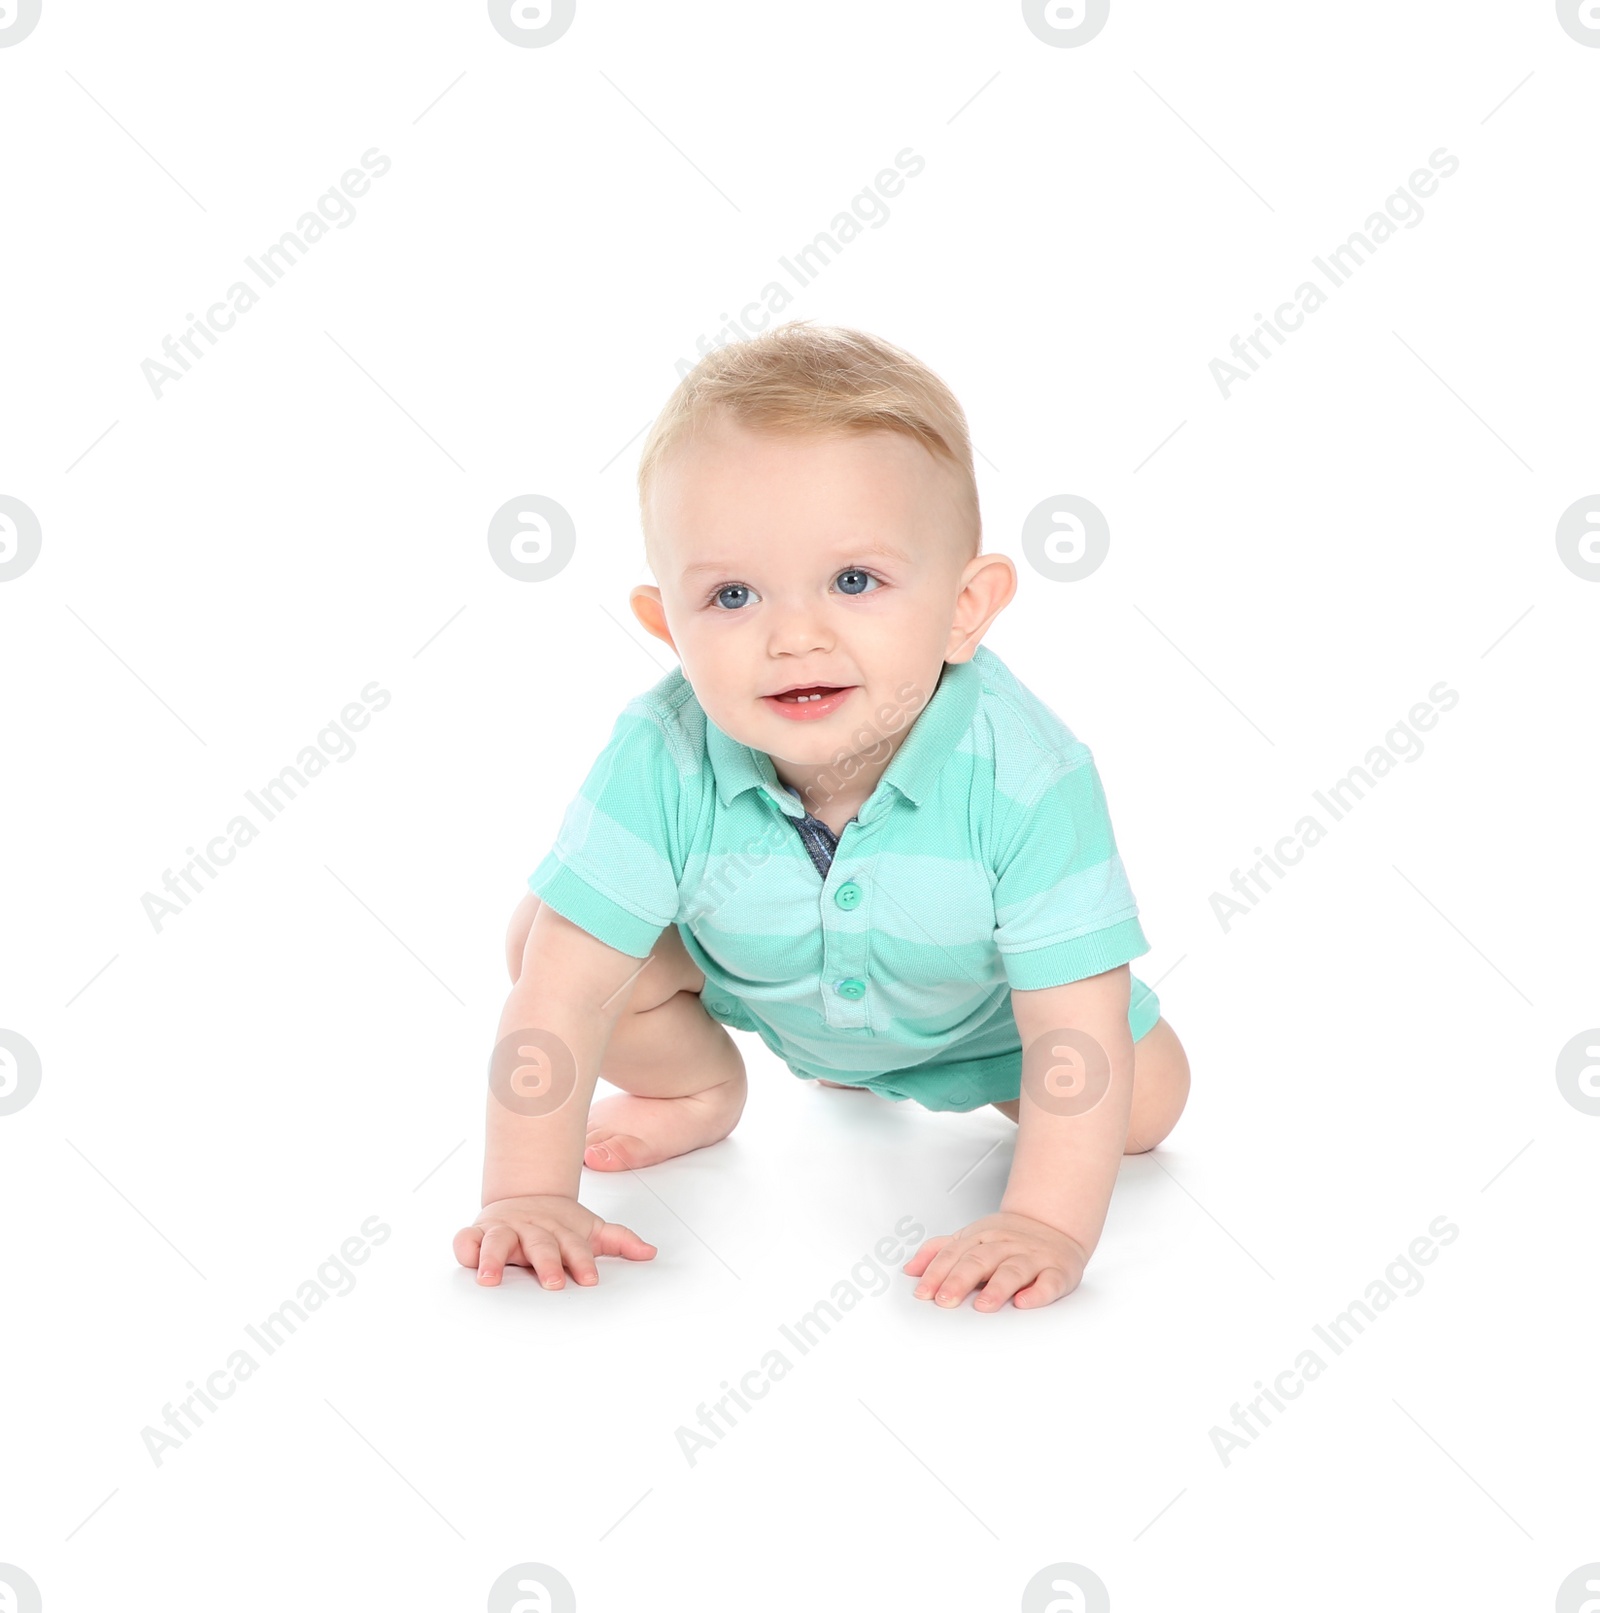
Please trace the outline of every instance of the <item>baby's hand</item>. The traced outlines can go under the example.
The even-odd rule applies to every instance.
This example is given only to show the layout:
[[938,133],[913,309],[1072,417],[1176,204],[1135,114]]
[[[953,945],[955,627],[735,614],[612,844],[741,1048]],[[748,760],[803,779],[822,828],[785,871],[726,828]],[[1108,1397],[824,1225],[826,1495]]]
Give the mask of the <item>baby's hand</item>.
[[988,1279],[974,1303],[979,1311],[995,1311],[1013,1297],[1016,1308],[1036,1308],[1066,1296],[1079,1285],[1089,1256],[1074,1240],[1056,1228],[1018,1213],[1000,1212],[978,1219],[955,1235],[928,1238],[902,1269],[920,1279],[914,1298],[935,1297],[940,1305],[957,1306],[976,1285]]
[[656,1249],[623,1225],[607,1222],[574,1199],[555,1195],[537,1195],[501,1200],[485,1205],[476,1222],[456,1233],[452,1247],[460,1264],[477,1270],[480,1285],[499,1285],[505,1264],[530,1266],[547,1289],[565,1287],[564,1263],[579,1284],[592,1285],[599,1281],[593,1255],[615,1255],[637,1260],[653,1259]]

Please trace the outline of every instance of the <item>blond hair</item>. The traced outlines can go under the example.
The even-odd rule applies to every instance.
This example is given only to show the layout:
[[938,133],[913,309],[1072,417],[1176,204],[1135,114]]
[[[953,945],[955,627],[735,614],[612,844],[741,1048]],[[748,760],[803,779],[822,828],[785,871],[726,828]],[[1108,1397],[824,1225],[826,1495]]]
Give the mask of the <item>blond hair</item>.
[[746,427],[778,433],[848,433],[893,429],[918,441],[951,473],[956,507],[973,555],[981,550],[981,522],[971,446],[964,411],[946,384],[917,358],[881,339],[857,330],[797,320],[712,351],[684,376],[656,419],[641,453],[637,479],[642,522],[646,516],[650,491],[664,461],[708,417],[721,410]]

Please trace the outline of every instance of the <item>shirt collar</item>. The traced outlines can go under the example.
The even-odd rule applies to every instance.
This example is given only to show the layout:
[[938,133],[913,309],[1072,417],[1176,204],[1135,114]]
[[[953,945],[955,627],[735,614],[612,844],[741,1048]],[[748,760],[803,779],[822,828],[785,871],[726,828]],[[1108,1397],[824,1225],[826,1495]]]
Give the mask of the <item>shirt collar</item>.
[[[980,644],[969,662],[946,663],[931,699],[912,719],[911,727],[858,817],[866,821],[885,809],[884,786],[889,786],[916,805],[930,795],[940,774],[970,726],[977,702],[981,677],[978,661],[991,653]],[[735,741],[706,717],[706,746],[720,802],[725,806],[749,789],[761,787],[788,817],[804,817],[806,807],[778,778],[770,755]]]

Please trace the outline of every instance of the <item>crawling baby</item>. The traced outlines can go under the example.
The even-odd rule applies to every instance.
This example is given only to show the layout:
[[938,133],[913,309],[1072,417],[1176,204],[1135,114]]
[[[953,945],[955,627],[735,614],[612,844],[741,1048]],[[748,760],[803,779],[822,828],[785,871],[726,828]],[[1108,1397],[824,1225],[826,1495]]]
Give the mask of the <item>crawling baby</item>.
[[[1018,1124],[1010,1174],[997,1211],[926,1241],[904,1265],[917,1297],[987,1311],[1044,1306],[1075,1290],[1101,1233],[1122,1154],[1150,1150],[1174,1127],[1189,1093],[1189,1063],[1154,994],[1127,966],[1148,949],[1090,749],[980,641],[1018,587],[1011,560],[984,552],[967,422],[950,389],[912,355],[866,333],[796,322],[710,354],[680,382],[641,452],[638,492],[652,584],[629,595],[636,620],[675,652],[680,666],[624,707],[511,920],[507,954],[513,981],[491,1060],[482,1213],[455,1236],[455,1257],[493,1286],[508,1263],[530,1267],[546,1288],[597,1282],[596,1256],[652,1259],[655,1247],[579,1203],[580,1172],[639,1169],[726,1138],[747,1101],[746,1065],[729,1028],[756,1035],[797,1078],[949,1113],[992,1105]],[[598,1076],[618,1091],[592,1102]]]

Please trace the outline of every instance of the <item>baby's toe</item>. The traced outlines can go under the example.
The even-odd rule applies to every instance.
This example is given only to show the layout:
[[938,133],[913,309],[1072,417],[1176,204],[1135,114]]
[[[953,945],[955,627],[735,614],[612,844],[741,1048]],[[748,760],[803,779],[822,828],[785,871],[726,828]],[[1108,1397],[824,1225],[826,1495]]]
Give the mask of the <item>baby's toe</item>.
[[618,1170],[635,1168],[640,1164],[644,1146],[641,1139],[618,1133],[594,1135],[586,1145],[584,1155],[584,1166],[597,1170]]

